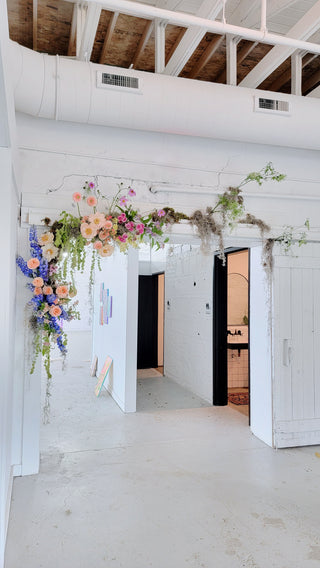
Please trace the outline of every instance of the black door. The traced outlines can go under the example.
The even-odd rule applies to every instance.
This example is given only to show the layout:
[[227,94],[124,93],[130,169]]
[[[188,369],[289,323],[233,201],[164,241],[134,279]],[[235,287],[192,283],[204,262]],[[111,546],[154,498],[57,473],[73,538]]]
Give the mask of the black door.
[[138,312],[138,342],[137,365],[139,369],[158,367],[158,275],[151,276],[139,276],[139,289]]
[[213,295],[213,351],[213,405],[223,406],[228,404],[227,358],[227,263],[223,264],[223,261],[216,255],[214,260]]

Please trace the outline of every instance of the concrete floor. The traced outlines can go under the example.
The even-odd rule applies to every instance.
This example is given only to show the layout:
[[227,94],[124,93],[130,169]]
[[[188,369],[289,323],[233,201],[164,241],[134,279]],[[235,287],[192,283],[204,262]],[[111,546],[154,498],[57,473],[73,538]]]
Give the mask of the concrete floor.
[[69,368],[65,376],[56,366],[51,397],[51,423],[42,428],[41,442],[42,450],[41,471],[39,475],[15,479],[5,568],[316,568],[320,566],[319,499],[320,466],[319,447],[274,451],[250,434],[246,417],[229,407],[208,407],[174,410],[163,409],[124,415],[105,391],[98,399],[93,395],[94,381],[83,368]]

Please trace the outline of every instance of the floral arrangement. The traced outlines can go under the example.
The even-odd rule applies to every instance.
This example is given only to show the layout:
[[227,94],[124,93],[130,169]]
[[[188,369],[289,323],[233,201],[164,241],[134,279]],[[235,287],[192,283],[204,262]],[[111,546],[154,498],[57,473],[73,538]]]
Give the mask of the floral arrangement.
[[[86,182],[81,190],[73,193],[73,205],[77,210],[77,216],[63,211],[58,220],[52,223],[49,218],[45,218],[46,231],[38,236],[35,227],[31,228],[29,233],[30,249],[30,257],[26,262],[20,255],[17,259],[17,264],[25,276],[31,280],[27,285],[33,295],[29,303],[32,311],[29,323],[34,331],[34,356],[30,373],[34,371],[36,359],[41,352],[43,356],[47,377],[51,379],[50,366],[50,351],[52,346],[57,346],[64,357],[67,350],[67,337],[63,327],[64,322],[80,317],[77,311],[77,303],[73,299],[77,293],[72,275],[76,269],[83,271],[87,249],[92,250],[92,259],[89,283],[93,284],[93,275],[96,264],[100,267],[101,258],[112,255],[116,246],[124,253],[131,247],[138,247],[141,242],[149,242],[152,247],[162,248],[169,239],[164,237],[164,231],[167,225],[186,219],[196,228],[204,250],[209,250],[213,236],[218,237],[220,257],[224,261],[224,232],[226,228],[232,229],[237,223],[255,224],[259,229],[263,244],[262,261],[267,273],[271,274],[273,261],[272,248],[275,241],[283,245],[286,253],[294,242],[305,243],[307,238],[305,232],[296,238],[293,227],[286,228],[283,234],[275,238],[268,238],[264,235],[270,231],[270,227],[263,221],[248,213],[245,214],[242,186],[253,181],[260,186],[264,180],[282,181],[285,176],[275,171],[272,164],[268,163],[261,171],[250,173],[237,188],[230,187],[222,194],[217,196],[216,204],[203,211],[197,210],[189,217],[170,208],[161,208],[142,215],[133,207],[131,200],[137,194],[133,188],[119,185],[117,193],[110,199],[102,194],[94,182]],[[309,230],[309,224],[306,220],[305,227]]]
[[[138,247],[142,241],[148,241],[159,250],[169,240],[163,236],[163,228],[174,219],[173,210],[159,209],[144,215],[139,214],[133,207],[130,201],[136,194],[133,188],[124,188],[120,185],[118,191],[111,201],[101,194],[93,182],[86,182],[81,192],[75,192],[72,197],[78,213],[77,217],[63,211],[59,219],[52,224],[50,218],[43,219],[48,229],[38,237],[35,227],[31,227],[29,234],[30,250],[30,257],[26,262],[20,255],[17,259],[17,264],[24,275],[30,279],[27,286],[33,294],[29,304],[32,310],[30,325],[34,332],[34,356],[30,372],[33,373],[38,355],[43,354],[47,377],[51,379],[50,364],[50,348],[56,345],[64,357],[67,351],[67,337],[63,327],[63,322],[81,318],[77,310],[77,302],[71,302],[77,293],[73,278],[74,269],[83,270],[88,245],[92,245],[92,259],[90,280],[92,284],[95,265],[99,263],[101,258],[112,255],[117,245],[122,253],[127,251],[129,246]],[[80,204],[90,210],[85,215],[81,215]]]
[[48,378],[51,378],[50,367],[50,351],[51,343],[56,344],[62,354],[66,354],[67,337],[63,330],[62,323],[80,317],[76,309],[77,302],[70,304],[71,299],[76,295],[75,289],[68,283],[64,282],[57,266],[57,258],[60,250],[54,245],[54,233],[47,231],[38,237],[35,227],[31,227],[29,232],[30,258],[26,262],[20,255],[17,259],[17,263],[23,274],[31,280],[27,285],[33,295],[29,303],[32,310],[30,321],[31,328],[35,331],[34,340],[34,356],[31,369],[33,374],[37,357],[41,351],[44,358],[44,363]]

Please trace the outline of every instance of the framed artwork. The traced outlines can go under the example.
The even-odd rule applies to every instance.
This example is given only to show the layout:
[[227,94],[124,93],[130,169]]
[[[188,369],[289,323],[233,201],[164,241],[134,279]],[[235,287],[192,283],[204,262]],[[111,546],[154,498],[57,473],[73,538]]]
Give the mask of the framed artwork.
[[97,366],[98,360],[97,356],[94,356],[92,362],[90,370],[90,374],[92,377],[96,376]]
[[104,287],[104,283],[100,283],[100,325],[106,324],[110,324],[109,323],[110,318],[112,318],[112,308],[113,298],[110,294],[110,292],[109,288],[105,289]]
[[109,355],[106,359],[102,369],[99,375],[97,383],[95,389],[95,395],[98,397],[101,391],[105,381],[106,377],[107,377],[112,364],[113,360]]

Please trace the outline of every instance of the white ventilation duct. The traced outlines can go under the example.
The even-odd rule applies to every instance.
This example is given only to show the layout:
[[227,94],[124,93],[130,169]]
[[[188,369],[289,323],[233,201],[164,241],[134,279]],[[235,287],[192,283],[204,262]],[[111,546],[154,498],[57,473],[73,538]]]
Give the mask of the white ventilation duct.
[[[320,101],[316,99],[266,92],[243,88],[111,67],[55,56],[40,54],[11,42],[12,68],[15,93],[15,105],[17,111],[44,118],[157,132],[303,148],[320,149],[319,125],[320,113]],[[265,99],[288,102],[289,112],[276,112],[269,103],[267,112],[256,112],[256,95]],[[118,81],[119,85],[103,85],[102,73],[118,75],[138,79]],[[138,85],[137,89],[130,86]]]

